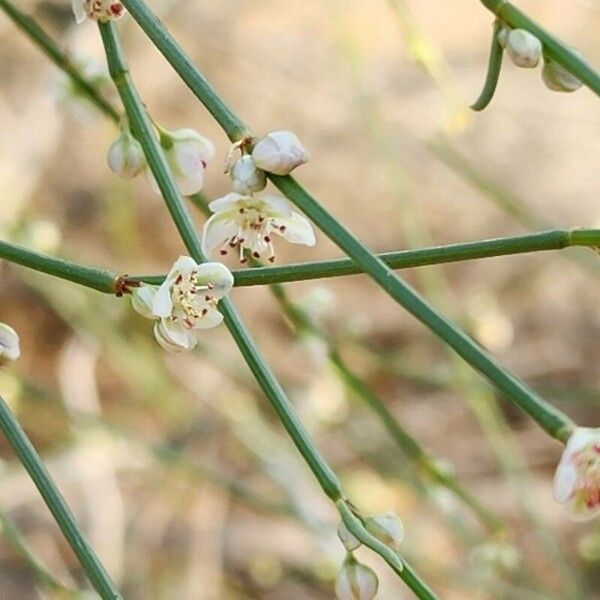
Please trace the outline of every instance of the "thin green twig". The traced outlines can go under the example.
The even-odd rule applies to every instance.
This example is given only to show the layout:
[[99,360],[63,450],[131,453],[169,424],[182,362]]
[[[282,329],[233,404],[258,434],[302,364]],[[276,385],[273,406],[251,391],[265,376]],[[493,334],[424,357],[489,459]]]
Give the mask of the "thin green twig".
[[492,99],[496,89],[500,75],[503,57],[503,49],[499,42],[498,35],[502,27],[501,21],[497,19],[493,24],[487,71],[483,88],[478,98],[470,107],[475,111],[482,111],[488,106]]
[[66,73],[78,90],[88,98],[100,110],[114,122],[118,124],[120,116],[114,107],[101,94],[93,83],[81,73],[66,53],[59,48],[56,44],[32,17],[23,12],[8,0],[0,0],[0,9],[28,36],[31,41],[42,50],[59,69]]
[[0,428],[39,491],[92,584],[103,600],[121,600],[122,596],[87,540],[77,523],[76,519],[44,465],[40,457],[3,398],[0,397]]
[[[559,250],[571,247],[585,247],[596,249],[600,246],[600,229],[555,229],[547,231],[519,236],[481,240],[424,248],[383,253],[376,255],[392,269],[401,269],[543,251]],[[166,275],[119,275],[108,270],[82,265],[62,258],[54,257],[14,244],[0,240],[0,258],[19,265],[91,288],[101,292],[113,294],[117,291],[119,278],[132,282],[140,281],[160,286]],[[328,260],[233,270],[235,287],[244,287],[354,275],[364,272],[349,259]]]

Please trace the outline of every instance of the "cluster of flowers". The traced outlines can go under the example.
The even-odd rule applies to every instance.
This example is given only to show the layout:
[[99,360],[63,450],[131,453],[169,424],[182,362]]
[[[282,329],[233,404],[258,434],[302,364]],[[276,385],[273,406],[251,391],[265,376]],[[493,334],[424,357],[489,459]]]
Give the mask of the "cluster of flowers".
[[[378,579],[374,571],[367,566],[357,561],[352,552],[362,544],[348,529],[342,521],[338,528],[338,536],[347,551],[347,556],[336,578],[335,591],[339,600],[372,600],[376,595],[378,588]],[[392,511],[364,518],[363,523],[368,532],[395,552],[399,554],[404,536],[404,528],[400,519]]]
[[123,17],[126,11],[122,3],[118,0],[72,0],[72,7],[76,22],[79,24],[89,18],[90,19],[101,22],[106,22],[119,19]]
[[[247,262],[246,250],[257,260],[267,250],[269,260],[274,261],[273,235],[278,235],[290,242],[313,246],[316,240],[314,232],[308,220],[293,208],[285,198],[275,194],[253,195],[266,187],[266,172],[280,175],[287,174],[308,160],[308,154],[294,133],[286,131],[275,131],[256,141],[246,140],[234,145],[228,155],[226,170],[230,173],[234,191],[210,203],[209,207],[214,214],[206,221],[202,238],[203,250],[208,256],[219,247],[221,256],[227,254],[230,249],[237,249],[241,263]],[[142,284],[132,292],[133,307],[142,315],[156,321],[154,329],[155,338],[164,349],[173,352],[190,351],[197,345],[199,331],[217,326],[223,320],[216,307],[219,300],[231,290],[233,283],[232,273],[221,263],[200,264],[184,255],[176,261],[161,287]],[[158,138],[181,195],[191,195],[200,191],[204,183],[204,171],[215,155],[214,144],[194,130],[186,128],[170,131],[156,126]],[[155,179],[147,166],[142,147],[123,119],[120,136],[108,149],[107,161],[111,170],[121,177],[129,179],[144,172],[155,190],[159,192]],[[235,161],[230,156],[239,148],[243,155]],[[251,155],[245,149],[252,144]]]
[[514,64],[519,67],[526,68],[534,68],[538,65],[541,58],[543,58],[542,79],[546,86],[553,91],[566,92],[576,91],[582,85],[580,81],[556,62],[547,56],[543,51],[542,44],[538,38],[526,30],[522,29],[511,29],[505,26],[500,29],[498,36],[498,42],[504,48]]

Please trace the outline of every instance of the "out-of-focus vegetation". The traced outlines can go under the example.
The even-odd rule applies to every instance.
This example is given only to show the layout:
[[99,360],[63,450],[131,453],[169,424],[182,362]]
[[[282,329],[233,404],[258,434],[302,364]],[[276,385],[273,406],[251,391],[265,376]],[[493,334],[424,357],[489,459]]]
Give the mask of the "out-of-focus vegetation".
[[[312,161],[302,169],[301,180],[374,249],[381,251],[517,233],[549,226],[598,226],[598,99],[585,89],[573,95],[550,94],[539,78],[505,64],[493,106],[472,117],[465,106],[478,94],[486,59],[491,17],[475,0],[418,2],[209,0],[153,4],[224,96],[258,134],[280,127],[294,130],[311,151]],[[335,536],[336,516],[277,422],[224,329],[208,331],[203,346],[192,355],[168,356],[154,343],[149,326],[123,301],[2,263],[0,317],[22,334],[22,359],[0,375],[0,389],[27,430],[126,598],[213,599],[332,598],[332,580],[344,554]],[[493,540],[459,503],[419,477],[370,412],[347,392],[316,339],[295,336],[266,288],[237,289],[232,295],[321,449],[365,511],[396,510],[406,527],[405,553],[445,599],[599,598],[600,532],[595,524],[573,525],[552,501],[551,478],[561,449],[520,413],[505,403],[362,275],[342,279],[292,284],[285,288],[333,336],[346,363],[363,376],[398,419],[506,525],[506,535]],[[0,18],[0,82],[0,237],[119,272],[164,272],[183,249],[161,203],[144,181],[121,182],[106,168],[105,152],[116,135],[115,126],[70,93],[62,75],[4,18]],[[599,263],[589,251],[567,251],[418,269],[406,274],[409,280],[525,380],[582,424],[596,425],[600,409],[598,358],[600,354]],[[26,558],[25,543],[52,575],[72,589],[86,584],[32,483],[1,439],[0,510],[6,520],[0,544],[0,598],[60,597]],[[214,140],[222,157],[229,142],[129,18],[121,23],[134,77],[156,120],[168,127],[192,126]],[[600,12],[592,2],[529,0],[522,7],[598,64]],[[98,32],[91,22],[75,28],[68,3],[41,2],[24,5],[91,71],[105,69]],[[336,257],[340,252],[321,236],[315,248],[278,246],[278,262]],[[357,553],[379,573],[383,600],[411,595],[372,555]],[[206,196],[212,199],[229,191],[217,160],[207,170]]]

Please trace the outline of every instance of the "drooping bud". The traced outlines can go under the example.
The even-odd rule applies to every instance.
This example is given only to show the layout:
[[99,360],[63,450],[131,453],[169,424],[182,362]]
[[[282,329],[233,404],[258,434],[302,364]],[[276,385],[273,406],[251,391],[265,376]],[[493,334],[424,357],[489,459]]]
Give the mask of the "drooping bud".
[[542,52],[542,45],[539,39],[524,29],[513,29],[508,34],[506,41],[506,50],[512,61],[516,66],[524,68],[532,68],[538,65]]
[[251,156],[247,155],[243,155],[237,160],[233,164],[229,172],[232,180],[232,187],[235,192],[244,195],[251,195],[252,193],[262,191],[266,186],[266,175],[261,169],[257,168]]
[[[582,84],[576,77],[553,60],[545,56],[544,59],[544,65],[542,71],[542,78],[545,85],[551,90],[561,92],[573,92],[580,88]],[[580,52],[573,51],[577,54]]]
[[138,175],[146,167],[146,160],[142,148],[140,144],[126,128],[110,147],[107,154],[107,161],[110,168],[116,175],[125,179],[129,179]]
[[401,544],[404,538],[404,528],[400,519],[392,512],[387,512],[375,516],[367,517],[364,521],[365,528],[375,537],[388,546],[396,552],[400,551]]
[[372,600],[376,595],[378,588],[378,579],[374,571],[365,565],[356,561],[350,554],[339,571],[335,584],[335,592],[338,600]]
[[361,542],[350,532],[346,526],[343,521],[342,521],[338,527],[337,533],[338,537],[346,549],[346,550],[350,552],[354,550],[360,546]]
[[4,363],[6,361],[13,361],[18,359],[20,355],[20,341],[19,336],[13,328],[4,323],[0,323],[0,363]]
[[304,148],[295,134],[289,131],[275,131],[268,134],[257,142],[252,153],[252,157],[255,165],[259,168],[270,173],[281,175],[288,175],[294,168],[307,162],[309,158],[308,152]]

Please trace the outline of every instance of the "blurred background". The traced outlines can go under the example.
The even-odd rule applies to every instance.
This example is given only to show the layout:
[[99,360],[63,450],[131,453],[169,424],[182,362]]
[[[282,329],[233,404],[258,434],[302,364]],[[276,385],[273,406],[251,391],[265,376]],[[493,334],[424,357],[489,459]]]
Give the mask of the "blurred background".
[[[598,181],[600,115],[598,99],[585,87],[573,95],[552,93],[542,83],[539,70],[517,69],[506,59],[496,97],[485,113],[471,114],[466,107],[481,91],[487,60],[492,15],[476,1],[334,0],[175,0],[150,3],[231,106],[259,135],[274,129],[293,129],[311,152],[312,160],[297,173],[303,184],[374,250],[384,251],[517,234],[554,227],[599,226]],[[22,358],[0,374],[0,392],[14,408],[105,564],[128,599],[330,599],[343,552],[335,534],[337,516],[281,428],[224,327],[209,331],[194,354],[170,356],[154,344],[150,323],[132,312],[130,303],[1,262],[0,318],[21,333]],[[552,477],[561,449],[522,413],[504,401],[364,276],[286,285],[287,292],[322,325],[345,361],[417,439],[506,525],[505,535],[492,538],[468,509],[414,468],[365,404],[352,395],[326,357],[322,342],[293,331],[267,287],[235,289],[232,296],[322,452],[336,469],[355,504],[366,511],[396,510],[406,527],[405,554],[443,599],[600,599],[600,530],[597,523],[574,524],[552,500]],[[75,95],[62,74],[4,16],[0,14],[0,238],[121,273],[164,272],[184,249],[164,208],[142,177],[128,183],[114,177],[106,165],[106,151],[118,132],[94,107]],[[507,366],[582,425],[597,426],[600,413],[600,260],[585,249],[490,259],[403,272],[407,279],[446,314],[454,318]],[[44,583],[30,554],[69,589],[86,589],[86,580],[32,483],[2,438],[0,472],[0,599],[67,598],[69,593]],[[208,167],[204,192],[210,200],[230,191],[220,162],[228,148],[227,139],[129,17],[119,22],[134,78],[153,117],[166,128],[193,127],[216,142],[218,158]],[[118,103],[105,71],[99,35],[92,22],[75,27],[68,1],[20,2]],[[527,0],[518,6],[600,66],[600,5],[593,0]],[[314,249],[277,243],[278,264],[341,256],[321,233]],[[377,556],[359,549],[357,556],[379,573],[381,600],[413,597]]]

